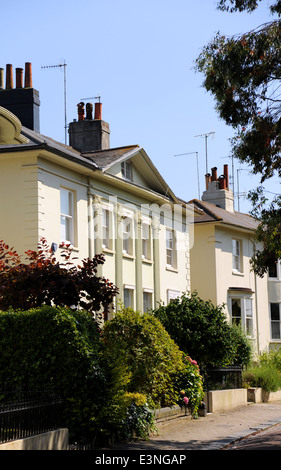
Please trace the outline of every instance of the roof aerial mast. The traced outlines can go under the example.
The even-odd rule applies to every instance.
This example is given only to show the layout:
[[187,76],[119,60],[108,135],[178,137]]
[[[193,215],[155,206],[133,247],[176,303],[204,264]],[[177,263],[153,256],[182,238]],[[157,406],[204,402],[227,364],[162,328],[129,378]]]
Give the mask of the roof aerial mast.
[[67,65],[64,59],[64,63],[59,64],[55,65],[43,66],[40,68],[59,68],[63,67],[64,69],[64,100],[65,124],[65,144],[67,144],[67,119],[66,100],[66,69]]
[[214,132],[211,132],[207,133],[194,136],[196,137],[204,137],[205,139],[205,144],[206,160],[206,175],[208,172],[208,167],[207,150],[207,140],[210,135],[214,135],[216,133]]

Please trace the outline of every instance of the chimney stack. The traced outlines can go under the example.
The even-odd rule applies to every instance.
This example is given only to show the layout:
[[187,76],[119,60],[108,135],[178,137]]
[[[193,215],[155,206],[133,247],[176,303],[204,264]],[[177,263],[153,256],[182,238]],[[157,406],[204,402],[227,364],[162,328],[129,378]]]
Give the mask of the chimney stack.
[[0,90],[3,90],[4,88],[4,69],[2,68],[0,68]]
[[4,107],[17,116],[23,126],[40,133],[39,118],[39,109],[40,105],[39,96],[39,92],[33,88],[32,81],[32,64],[29,62],[25,62],[25,75],[24,88],[23,85],[23,68],[16,68],[16,86],[14,89],[13,74],[13,68],[12,64],[6,64],[6,87],[4,90],[4,82],[3,69],[0,69],[0,106]]
[[208,174],[205,175],[206,183],[206,189],[202,196],[202,200],[213,204],[226,210],[230,212],[234,212],[234,201],[233,192],[229,188],[228,165],[224,165],[224,173],[218,179],[217,174],[217,168],[215,167],[212,168],[212,175]]
[[226,163],[224,166],[224,175],[226,182],[226,189],[229,189],[229,177],[228,170],[228,166]]
[[84,104],[85,103],[81,102],[77,104],[78,112],[78,119],[79,121],[83,121],[84,119],[84,112],[85,112],[84,108]]
[[95,104],[95,114],[94,119],[98,120],[102,120],[102,103],[98,102],[96,103]]
[[32,64],[30,62],[26,62],[25,65],[25,88],[32,88]]
[[211,181],[217,181],[217,167],[213,167],[211,170],[212,172]]
[[16,68],[16,88],[23,88],[23,69],[21,68]]
[[93,117],[93,107],[92,103],[87,103],[86,106],[86,118],[87,120],[91,120],[93,119],[92,115]]
[[102,120],[102,102],[95,103],[95,114],[93,120],[93,107],[92,103],[86,103],[86,118],[85,117],[85,110],[84,108],[85,104],[82,102],[77,105],[78,109],[78,121],[75,120],[69,124],[69,145],[82,153],[85,153],[99,150],[110,149],[110,133],[109,124]]
[[14,88],[13,79],[13,68],[12,64],[6,64],[6,89],[12,89]]

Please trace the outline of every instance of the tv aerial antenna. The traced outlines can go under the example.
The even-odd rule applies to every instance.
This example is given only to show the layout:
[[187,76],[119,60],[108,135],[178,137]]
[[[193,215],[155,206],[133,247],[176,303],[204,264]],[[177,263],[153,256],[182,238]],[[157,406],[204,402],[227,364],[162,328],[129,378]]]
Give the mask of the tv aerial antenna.
[[40,67],[45,69],[48,68],[64,68],[64,106],[65,124],[65,144],[67,144],[67,118],[66,99],[66,69],[67,65],[64,59],[64,63],[53,65],[48,65]]
[[99,104],[100,103],[101,97],[99,94],[98,96],[94,97],[81,98],[81,100],[85,100],[86,101],[90,99],[98,99]]
[[215,134],[215,132],[211,132],[207,133],[194,136],[196,137],[204,137],[205,139],[205,145],[206,161],[206,175],[208,172],[208,165],[207,148],[207,141],[208,137]]

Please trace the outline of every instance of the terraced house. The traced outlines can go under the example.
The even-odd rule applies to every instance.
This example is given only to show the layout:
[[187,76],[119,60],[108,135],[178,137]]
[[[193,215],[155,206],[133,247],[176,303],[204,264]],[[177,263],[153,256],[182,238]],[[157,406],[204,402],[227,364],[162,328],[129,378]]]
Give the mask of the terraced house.
[[143,311],[156,306],[158,301],[168,302],[182,293],[190,290],[189,247],[189,220],[194,216],[191,205],[180,202],[159,173],[143,148],[137,145],[110,148],[110,125],[102,120],[102,104],[78,104],[78,117],[69,124],[69,146],[59,143],[40,133],[39,110],[39,92],[33,88],[31,64],[27,63],[25,69],[25,82],[23,86],[23,69],[16,69],[16,87],[13,86],[12,65],[6,66],[6,88],[2,82],[0,94],[0,206],[1,238],[21,254],[30,249],[36,249],[40,238],[44,237],[60,259],[63,244],[71,244],[78,261],[102,252],[106,260],[99,273],[111,280],[119,289],[117,302],[122,301],[127,306]]
[[201,216],[195,218],[194,246],[191,250],[191,290],[196,290],[202,298],[206,300],[210,299],[216,305],[225,305],[225,313],[230,322],[240,324],[251,338],[256,352],[277,348],[281,346],[281,319],[280,315],[281,295],[281,288],[279,264],[271,268],[268,275],[263,278],[258,277],[251,269],[250,260],[258,246],[255,240],[255,232],[258,222],[249,215],[235,211],[233,193],[229,187],[228,168],[226,164],[223,169],[222,175],[218,176],[216,167],[212,168],[212,173],[206,175],[206,188],[202,196],[202,200],[195,200],[191,201],[197,209],[201,212]]
[[12,65],[6,66],[6,84],[4,88],[4,72],[0,70],[0,238],[22,254],[27,250],[36,248],[41,237],[45,238],[60,260],[64,244],[70,244],[79,260],[101,253],[106,257],[99,273],[112,281],[120,290],[116,300],[141,311],[156,307],[159,301],[166,303],[186,292],[196,290],[201,298],[212,301],[216,305],[224,304],[226,317],[231,322],[241,324],[252,340],[257,352],[281,346],[281,271],[280,262],[270,268],[268,276],[261,279],[251,271],[250,260],[256,247],[254,235],[257,223],[251,216],[234,211],[232,192],[229,187],[227,165],[219,177],[215,168],[206,177],[206,187],[201,200],[194,199],[188,203],[179,199],[164,180],[143,148],[138,145],[128,145],[118,148],[110,148],[110,126],[102,118],[102,103],[81,103],[77,105],[78,116],[69,125],[69,145],[64,145],[40,133],[39,92],[33,88],[31,63],[25,65],[25,82],[23,86],[23,69],[16,69],[16,84],[14,88]]

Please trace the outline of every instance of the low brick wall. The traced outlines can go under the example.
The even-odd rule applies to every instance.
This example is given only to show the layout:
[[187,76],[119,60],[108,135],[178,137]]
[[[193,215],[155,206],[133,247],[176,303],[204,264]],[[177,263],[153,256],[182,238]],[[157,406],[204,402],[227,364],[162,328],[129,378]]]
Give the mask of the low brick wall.
[[233,389],[225,390],[209,391],[207,392],[208,404],[208,412],[212,413],[220,411],[226,411],[240,406],[247,405],[247,390],[242,388],[240,389]]
[[0,444],[0,451],[3,450],[68,450],[69,446],[69,436],[68,429],[59,429],[57,430],[51,431],[36,435],[26,438],[8,442],[6,443]]

